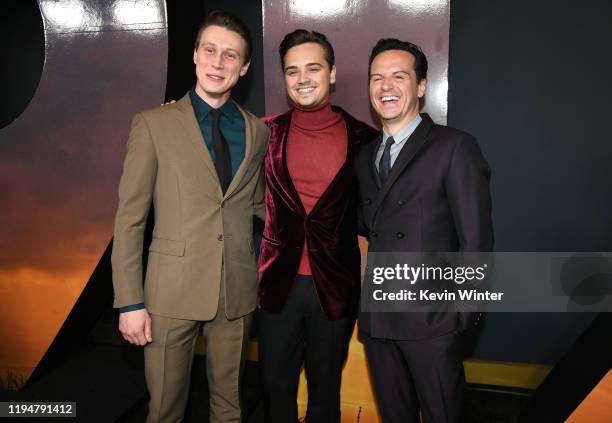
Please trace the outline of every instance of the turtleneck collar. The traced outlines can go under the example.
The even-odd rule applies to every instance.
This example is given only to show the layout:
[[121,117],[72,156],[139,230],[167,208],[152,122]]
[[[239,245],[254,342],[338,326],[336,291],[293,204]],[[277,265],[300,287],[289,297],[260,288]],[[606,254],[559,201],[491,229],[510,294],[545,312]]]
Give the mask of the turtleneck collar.
[[315,109],[307,109],[294,105],[291,116],[292,116],[292,124],[295,125],[301,129],[315,131],[327,128],[337,124],[342,121],[342,117],[339,113],[332,111],[329,100]]

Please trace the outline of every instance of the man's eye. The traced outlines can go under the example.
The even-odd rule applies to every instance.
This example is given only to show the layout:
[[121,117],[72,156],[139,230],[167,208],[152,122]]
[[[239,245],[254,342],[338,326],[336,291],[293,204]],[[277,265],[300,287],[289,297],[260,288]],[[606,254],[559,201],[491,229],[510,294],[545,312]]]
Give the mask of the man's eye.
[[309,68],[309,71],[313,73],[317,72],[321,70],[321,68],[317,67],[315,68]]
[[295,76],[297,72],[293,71],[289,71],[285,73],[287,74],[285,75],[290,76]]
[[233,53],[226,53],[226,57],[233,60],[237,58],[237,55]]
[[214,49],[210,48],[206,48],[205,51],[205,52],[210,54],[214,53]]

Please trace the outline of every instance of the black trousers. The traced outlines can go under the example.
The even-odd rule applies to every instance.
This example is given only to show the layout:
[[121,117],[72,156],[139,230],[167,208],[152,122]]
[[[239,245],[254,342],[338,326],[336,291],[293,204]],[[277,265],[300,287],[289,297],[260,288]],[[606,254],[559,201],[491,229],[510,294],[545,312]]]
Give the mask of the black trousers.
[[293,423],[298,421],[297,396],[300,370],[303,363],[305,369],[308,389],[308,401],[306,421],[310,423],[338,423],[340,419],[340,390],[342,369],[348,353],[348,347],[355,321],[355,317],[346,317],[332,321],[323,313],[317,297],[312,277],[298,275],[291,293],[281,313],[276,314],[259,309],[256,314],[259,337],[259,356],[265,392],[266,416],[266,423]]
[[424,340],[409,341],[387,340],[372,338],[367,333],[362,333],[366,354],[376,398],[383,423],[420,423],[419,410],[422,415],[423,423],[456,423],[464,421],[465,378],[463,366],[466,338],[465,331]]

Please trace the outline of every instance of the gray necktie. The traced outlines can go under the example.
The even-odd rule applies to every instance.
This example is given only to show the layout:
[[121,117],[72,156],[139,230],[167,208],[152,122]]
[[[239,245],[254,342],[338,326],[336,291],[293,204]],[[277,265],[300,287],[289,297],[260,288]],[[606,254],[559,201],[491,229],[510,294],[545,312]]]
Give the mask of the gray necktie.
[[390,173],[391,167],[391,156],[390,151],[392,146],[394,142],[394,139],[391,135],[386,141],[384,150],[379,163],[379,174],[383,184],[387,179]]

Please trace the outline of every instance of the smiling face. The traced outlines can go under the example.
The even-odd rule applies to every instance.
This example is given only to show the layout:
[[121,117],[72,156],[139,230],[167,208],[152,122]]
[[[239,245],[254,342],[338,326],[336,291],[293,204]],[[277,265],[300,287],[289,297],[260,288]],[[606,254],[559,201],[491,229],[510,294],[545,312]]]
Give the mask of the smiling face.
[[372,62],[369,82],[370,100],[373,107],[380,119],[385,130],[392,135],[409,123],[419,113],[419,99],[425,94],[426,80],[422,79],[418,84],[414,68],[415,56],[404,50],[386,50],[376,56]]
[[329,65],[325,59],[325,51],[320,45],[316,43],[309,42],[292,47],[288,50],[284,58],[284,78],[286,90],[289,97],[293,103],[302,108],[309,109],[314,109],[328,101],[329,97],[331,84],[335,84],[336,74],[336,69],[334,65],[330,70]]
[[220,107],[228,100],[232,89],[237,83],[240,77],[246,75],[250,62],[244,63],[246,44],[244,40],[238,33],[216,25],[210,25],[201,33],[199,45],[194,51],[193,59],[197,78],[196,93],[210,105],[216,108]]

